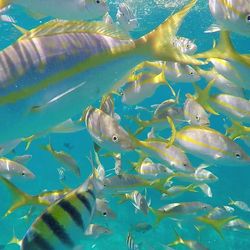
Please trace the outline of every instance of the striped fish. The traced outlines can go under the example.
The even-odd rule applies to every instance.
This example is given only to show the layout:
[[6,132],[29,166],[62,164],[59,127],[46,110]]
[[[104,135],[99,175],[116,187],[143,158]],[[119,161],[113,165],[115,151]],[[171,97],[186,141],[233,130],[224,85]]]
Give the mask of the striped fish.
[[181,10],[171,16],[157,28],[148,34],[136,40],[132,39],[113,26],[97,22],[67,21],[57,20],[46,23],[32,30],[26,32],[14,43],[0,52],[0,117],[4,117],[4,122],[0,123],[0,144],[14,139],[24,137],[46,130],[58,124],[79,113],[89,105],[111,90],[118,81],[140,62],[147,60],[165,60],[198,65],[205,63],[188,55],[184,55],[172,45],[171,39],[175,34],[189,10],[195,5],[197,0],[193,0]]
[[96,198],[97,194],[102,188],[101,182],[93,177],[89,177],[89,179],[79,187],[71,192],[65,195],[66,196],[49,206],[41,216],[37,218],[28,230],[21,242],[21,250],[55,250],[59,249],[64,250],[74,249],[75,247],[79,246],[85,232],[92,220],[96,207]]
[[134,239],[131,234],[130,231],[127,236],[126,243],[129,250],[139,250],[139,247],[136,243],[135,245]]

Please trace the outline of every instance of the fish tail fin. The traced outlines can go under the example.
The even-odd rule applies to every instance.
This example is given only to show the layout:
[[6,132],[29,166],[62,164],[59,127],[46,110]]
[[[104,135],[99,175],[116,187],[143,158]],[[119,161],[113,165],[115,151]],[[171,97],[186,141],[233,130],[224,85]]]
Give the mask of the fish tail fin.
[[175,246],[180,244],[184,244],[184,240],[183,239],[178,233],[175,228],[174,230],[176,238],[175,240],[167,245],[169,247]]
[[186,189],[188,192],[197,192],[196,188],[198,187],[198,186],[194,184],[191,184],[187,186]]
[[242,57],[235,49],[232,43],[230,36],[230,32],[225,30],[221,30],[220,32],[220,36],[219,41],[217,44],[215,43],[212,49],[205,52],[199,53],[195,55],[194,54],[194,58],[202,58],[206,59],[213,58],[217,58],[225,60],[227,60],[230,58],[237,60],[246,65],[249,67],[250,65],[249,59],[247,58]]
[[167,195],[169,194],[165,188],[164,187],[166,183],[166,179],[165,178],[161,178],[150,182],[150,186],[159,191]]
[[233,216],[225,218],[219,219],[212,219],[206,216],[199,216],[201,217],[197,217],[197,220],[209,225],[222,237],[220,238],[224,238],[223,233],[222,235],[222,230],[225,225],[232,220],[233,220],[238,217],[237,216]]
[[0,181],[6,185],[10,191],[14,200],[13,203],[4,215],[5,218],[17,209],[23,206],[28,205],[36,204],[40,204],[39,199],[38,200],[37,196],[32,196],[24,192],[19,189],[7,179],[1,176],[0,177]]
[[14,228],[13,229],[13,235],[11,239],[7,244],[8,245],[15,244],[21,246],[22,242],[22,240],[17,238],[17,236],[16,236]]
[[165,216],[163,213],[164,212],[158,211],[159,210],[152,208],[150,205],[149,210],[151,211],[155,217],[155,221],[153,226],[155,227],[158,226],[158,225],[162,220]]
[[178,30],[182,23],[184,18],[195,4],[196,4],[197,0],[192,0],[178,12],[174,14],[169,17],[160,25],[155,29],[149,33],[140,38],[135,41],[136,49],[138,53],[148,56],[150,60],[174,61],[185,64],[202,65],[206,63],[196,59],[192,56],[186,55],[182,53],[176,48],[174,47],[173,42],[173,38],[175,37]]
[[241,125],[240,123],[236,121],[232,121],[232,126],[226,130],[226,135],[229,135],[229,138],[233,140],[240,138],[246,134],[249,134],[250,133],[250,129],[249,127],[249,131],[245,131],[247,130],[245,126]]
[[196,98],[195,99],[199,104],[203,106],[204,109],[211,113],[215,115],[219,115],[211,106],[209,103],[210,93],[211,88],[212,88],[215,83],[215,80],[211,80],[207,85],[205,88],[206,89],[201,89],[196,83],[192,83],[195,89],[196,94]]
[[12,4],[13,1],[9,0],[0,0],[0,9],[1,11],[5,9],[7,6],[8,8],[8,5]]
[[54,150],[51,144],[50,143],[46,145],[42,145],[41,148],[51,153],[55,152],[54,151]]
[[111,196],[119,198],[118,203],[118,204],[122,204],[128,201],[128,198],[126,194],[114,194]]
[[229,196],[229,201],[228,205],[230,205],[230,206],[235,204],[235,201],[230,197]]

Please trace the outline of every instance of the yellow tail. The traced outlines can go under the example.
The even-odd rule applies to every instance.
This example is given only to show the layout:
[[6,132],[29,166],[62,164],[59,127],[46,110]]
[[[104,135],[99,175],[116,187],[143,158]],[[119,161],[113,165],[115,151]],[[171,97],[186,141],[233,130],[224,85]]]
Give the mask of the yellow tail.
[[172,15],[168,18],[160,25],[154,30],[135,41],[136,48],[138,53],[149,56],[149,60],[154,60],[173,61],[185,64],[202,65],[206,63],[198,60],[191,56],[186,55],[182,53],[177,49],[173,45],[173,39],[176,35],[182,23],[184,18],[195,4],[196,4],[197,0],[191,0],[190,3],[185,6],[178,12]]
[[19,189],[7,179],[1,176],[0,177],[0,181],[2,181],[8,188],[11,191],[14,201],[13,203],[7,211],[4,216],[5,217],[7,216],[17,209],[23,206],[27,205],[40,204],[40,202],[37,196],[32,196],[24,192]]

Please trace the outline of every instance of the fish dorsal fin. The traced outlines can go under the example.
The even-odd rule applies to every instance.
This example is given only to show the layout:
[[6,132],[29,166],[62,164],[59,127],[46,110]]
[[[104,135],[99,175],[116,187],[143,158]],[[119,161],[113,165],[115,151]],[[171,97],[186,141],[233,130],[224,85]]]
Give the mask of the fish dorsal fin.
[[220,32],[220,38],[218,43],[216,44],[214,43],[213,47],[211,50],[201,53],[196,54],[194,57],[197,58],[217,58],[225,60],[227,60],[230,58],[243,64],[249,67],[250,65],[250,59],[249,55],[240,55],[235,49],[230,38],[230,34],[229,31],[224,30]]
[[110,24],[106,24],[102,22],[90,22],[78,21],[56,20],[52,20],[33,29],[25,33],[20,39],[20,40],[25,39],[31,39],[35,37],[39,37],[55,35],[59,34],[72,33],[88,33],[108,36],[113,38],[117,38],[121,40],[128,40],[130,39],[129,35],[126,34],[116,26]]

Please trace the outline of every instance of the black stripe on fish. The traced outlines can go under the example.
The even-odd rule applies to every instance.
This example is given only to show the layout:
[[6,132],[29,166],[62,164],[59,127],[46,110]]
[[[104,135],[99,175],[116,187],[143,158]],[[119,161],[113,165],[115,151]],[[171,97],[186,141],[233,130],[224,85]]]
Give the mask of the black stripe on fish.
[[62,243],[70,247],[74,247],[74,243],[73,242],[70,238],[68,234],[66,233],[64,228],[52,215],[47,212],[45,212],[41,217],[41,218],[43,221],[51,230]]
[[80,212],[72,205],[71,204],[71,203],[65,200],[61,200],[58,204],[63,210],[67,212],[72,219],[78,226],[84,230],[84,225]]
[[22,241],[21,249],[26,250],[38,249],[36,248],[43,250],[54,250],[56,249],[52,246],[51,246],[49,242],[43,238],[40,234],[33,230],[32,230],[30,231],[29,231]]
[[84,195],[80,193],[76,193],[77,198],[82,202],[89,212],[91,214],[92,209],[91,206],[91,205],[88,200]]
[[86,192],[90,194],[95,201],[96,197],[94,193],[91,189],[88,189]]

